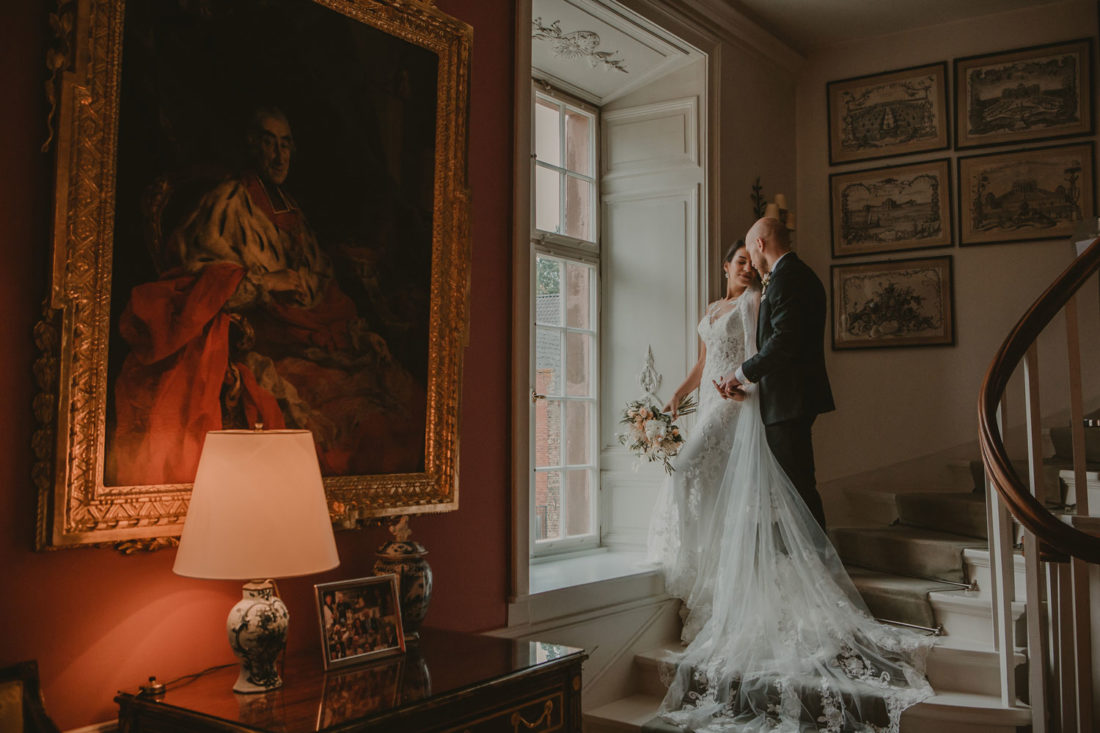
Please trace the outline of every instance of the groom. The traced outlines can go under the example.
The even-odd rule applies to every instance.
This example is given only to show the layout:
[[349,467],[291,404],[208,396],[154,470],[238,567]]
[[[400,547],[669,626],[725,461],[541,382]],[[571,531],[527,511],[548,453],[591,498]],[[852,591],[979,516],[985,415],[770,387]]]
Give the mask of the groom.
[[825,291],[816,274],[790,250],[789,231],[777,218],[761,218],[751,227],[745,239],[753,266],[761,273],[764,286],[757,327],[758,352],[716,385],[723,397],[737,400],[744,399],[743,384],[759,383],[761,413],[769,447],[817,522],[825,529],[825,517],[821,499],[816,486],[812,440],[812,425],[817,415],[835,409],[824,361]]

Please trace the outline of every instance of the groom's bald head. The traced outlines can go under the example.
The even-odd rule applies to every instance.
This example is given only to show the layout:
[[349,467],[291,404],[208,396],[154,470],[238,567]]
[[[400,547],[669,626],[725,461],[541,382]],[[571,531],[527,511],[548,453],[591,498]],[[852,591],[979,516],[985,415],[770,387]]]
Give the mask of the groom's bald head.
[[773,263],[782,255],[790,250],[790,236],[789,231],[785,225],[777,219],[772,217],[766,217],[757,220],[748,231],[745,239],[754,267],[763,274],[769,272]]

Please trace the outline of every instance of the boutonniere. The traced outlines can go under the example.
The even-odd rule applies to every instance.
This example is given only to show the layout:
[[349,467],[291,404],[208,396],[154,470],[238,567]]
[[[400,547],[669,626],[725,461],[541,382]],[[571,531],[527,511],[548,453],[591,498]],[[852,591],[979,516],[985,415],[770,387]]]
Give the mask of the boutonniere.
[[762,287],[761,297],[763,298],[766,294],[767,288],[771,277],[770,273],[763,276],[761,281]]

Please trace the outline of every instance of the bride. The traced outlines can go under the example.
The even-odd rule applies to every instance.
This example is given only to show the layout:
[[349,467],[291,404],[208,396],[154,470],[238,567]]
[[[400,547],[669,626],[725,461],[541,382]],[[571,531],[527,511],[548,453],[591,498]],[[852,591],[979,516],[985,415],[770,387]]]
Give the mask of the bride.
[[685,649],[662,664],[669,688],[659,710],[662,719],[692,731],[898,731],[902,710],[933,694],[924,676],[924,660],[935,639],[874,621],[831,545],[767,445],[756,391],[750,386],[744,401],[723,400],[715,384],[756,352],[756,325],[760,296],[744,242],[737,242],[722,263],[728,282],[726,296],[709,306],[697,329],[701,340],[700,359],[664,409],[674,414],[682,398],[701,385],[697,424],[663,488],[650,530],[650,558],[662,565],[669,594],[683,599]]

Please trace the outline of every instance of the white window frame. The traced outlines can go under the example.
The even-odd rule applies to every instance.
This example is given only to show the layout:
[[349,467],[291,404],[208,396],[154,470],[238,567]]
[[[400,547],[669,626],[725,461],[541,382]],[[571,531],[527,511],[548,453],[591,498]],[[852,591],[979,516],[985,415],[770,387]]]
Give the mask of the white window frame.
[[[535,304],[537,289],[537,258],[539,254],[589,265],[594,268],[591,329],[576,329],[561,325],[563,335],[569,332],[590,333],[593,337],[590,360],[591,397],[573,398],[565,394],[565,377],[563,372],[561,404],[580,399],[591,402],[593,413],[588,451],[591,460],[582,467],[590,473],[589,513],[592,518],[592,533],[553,540],[537,541],[535,489],[535,475],[545,469],[536,469],[535,442],[535,409],[529,410],[528,431],[528,497],[529,555],[534,561],[566,553],[594,549],[600,546],[602,532],[599,446],[600,424],[600,293],[602,285],[599,251],[601,224],[599,213],[600,110],[533,78],[531,96],[530,239],[529,274],[530,342],[528,377],[532,386],[531,395],[532,404],[538,399],[534,390],[535,352],[538,331]],[[535,109],[540,97],[552,100],[564,109],[574,109],[592,117],[592,131],[589,145],[591,177],[569,171],[563,167],[539,161],[535,154]],[[536,171],[540,166],[562,174],[559,201],[565,204],[565,180],[571,175],[591,183],[590,214],[592,218],[590,232],[595,241],[584,240],[561,233],[537,229],[535,222]],[[559,141],[563,163],[565,155],[565,115],[561,114],[559,126]],[[566,450],[564,440],[561,449],[562,470],[565,470]],[[564,224],[564,204],[559,209],[559,226]],[[563,482],[562,497],[566,493]]]

